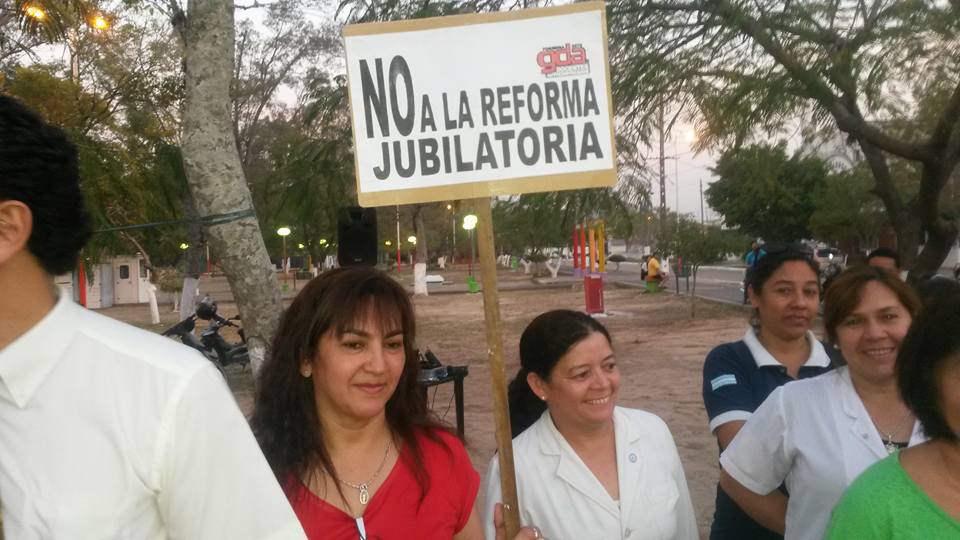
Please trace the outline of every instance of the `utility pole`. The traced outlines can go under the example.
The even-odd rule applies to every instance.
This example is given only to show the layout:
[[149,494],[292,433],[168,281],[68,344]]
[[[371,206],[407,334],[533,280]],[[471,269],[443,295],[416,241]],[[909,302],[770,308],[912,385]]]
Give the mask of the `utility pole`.
[[665,164],[664,145],[665,141],[664,128],[664,109],[662,99],[659,106],[658,115],[659,147],[660,203],[660,232],[664,233],[666,225],[666,197]]
[[703,183],[702,178],[699,181],[700,196],[701,216],[701,225],[703,226],[705,223],[704,198],[703,200]]

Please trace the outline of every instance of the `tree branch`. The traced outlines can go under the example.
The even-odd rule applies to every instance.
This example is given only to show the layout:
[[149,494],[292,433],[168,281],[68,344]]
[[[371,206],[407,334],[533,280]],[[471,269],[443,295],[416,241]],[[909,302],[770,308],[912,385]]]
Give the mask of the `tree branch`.
[[269,7],[276,4],[276,2],[272,2],[268,3],[264,2],[260,2],[259,0],[254,0],[253,4],[246,5],[242,5],[235,3],[233,4],[234,9],[243,10],[256,9],[258,8]]
[[891,174],[886,158],[880,150],[866,141],[860,140],[859,144],[873,175],[875,182],[873,191],[881,200],[886,208],[889,217],[895,228],[899,230],[899,225],[903,218],[904,205]]
[[726,0],[718,0],[713,5],[717,8],[716,13],[751,38],[806,88],[811,97],[832,113],[841,130],[880,149],[911,160],[925,162],[934,158],[928,149],[922,145],[909,143],[890,136],[868,122],[856,111],[849,110],[827,85],[816,76],[803,67],[797,59],[786,51],[765,31],[760,22],[739,11]]

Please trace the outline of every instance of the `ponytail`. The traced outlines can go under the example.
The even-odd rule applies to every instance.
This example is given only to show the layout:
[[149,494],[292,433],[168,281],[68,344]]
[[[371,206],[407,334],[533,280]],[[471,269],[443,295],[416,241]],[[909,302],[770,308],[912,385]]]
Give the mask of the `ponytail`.
[[595,332],[599,332],[610,342],[610,336],[605,327],[585,313],[571,310],[553,310],[537,316],[526,328],[521,336],[519,346],[521,368],[508,387],[508,402],[510,410],[512,438],[516,436],[536,422],[548,408],[546,403],[532,391],[527,381],[528,374],[533,373],[545,382],[549,382],[551,373],[558,362],[574,345]]
[[547,408],[546,403],[533,392],[527,381],[527,371],[521,367],[515,378],[508,384],[508,401],[510,413],[511,429],[511,437],[515,437],[535,423]]

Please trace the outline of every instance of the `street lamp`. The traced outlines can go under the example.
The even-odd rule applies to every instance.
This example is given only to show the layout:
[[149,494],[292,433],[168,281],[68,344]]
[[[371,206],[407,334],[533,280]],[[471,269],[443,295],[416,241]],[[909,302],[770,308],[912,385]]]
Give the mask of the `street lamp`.
[[288,227],[282,227],[276,230],[278,235],[282,237],[282,267],[286,276],[288,272],[287,258],[286,243],[286,237],[291,234],[291,229]]
[[46,14],[44,10],[37,6],[33,5],[29,5],[25,7],[24,12],[26,15],[38,21],[42,21],[46,18]]
[[185,243],[181,243],[178,247],[182,250],[186,250],[189,248],[189,244]]
[[416,246],[417,240],[416,236],[412,235],[407,238],[407,240],[408,242]]
[[471,250],[471,257],[469,271],[470,276],[473,277],[473,270],[475,255],[474,237],[473,232],[477,224],[478,219],[476,215],[470,214],[464,216],[462,227],[468,231]]
[[110,25],[109,21],[101,15],[99,14],[90,19],[90,26],[95,30],[99,31],[103,31],[109,29]]

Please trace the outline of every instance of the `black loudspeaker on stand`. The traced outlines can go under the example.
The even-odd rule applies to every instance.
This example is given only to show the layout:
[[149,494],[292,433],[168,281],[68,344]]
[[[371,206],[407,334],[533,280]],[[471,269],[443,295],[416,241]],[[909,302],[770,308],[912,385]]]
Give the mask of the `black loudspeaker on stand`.
[[341,207],[338,219],[338,236],[337,257],[339,266],[367,265],[374,266],[377,262],[378,245],[376,212],[375,208],[353,207]]

